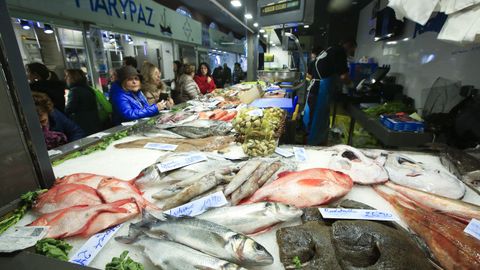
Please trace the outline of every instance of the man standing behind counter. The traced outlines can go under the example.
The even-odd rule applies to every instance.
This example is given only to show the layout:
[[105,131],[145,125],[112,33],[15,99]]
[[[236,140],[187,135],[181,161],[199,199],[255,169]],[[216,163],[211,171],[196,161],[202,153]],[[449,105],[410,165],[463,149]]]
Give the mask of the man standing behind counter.
[[328,136],[330,111],[330,104],[333,94],[341,83],[347,84],[351,84],[348,73],[349,71],[347,61],[347,56],[353,56],[357,45],[354,40],[346,40],[336,45],[334,45],[319,53],[315,60],[312,73],[313,78],[307,91],[307,105],[304,114],[304,122],[306,126],[308,134],[307,141],[307,145],[319,145],[326,144]]

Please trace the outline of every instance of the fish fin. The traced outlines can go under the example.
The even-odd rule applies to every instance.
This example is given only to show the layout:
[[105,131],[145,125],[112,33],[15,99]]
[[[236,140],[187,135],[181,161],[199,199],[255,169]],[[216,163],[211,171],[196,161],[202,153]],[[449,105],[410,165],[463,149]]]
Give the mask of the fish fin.
[[129,233],[127,236],[119,236],[115,237],[115,240],[121,243],[127,244],[131,244],[136,242],[142,239],[142,238],[149,237],[145,232],[141,231],[135,231],[135,233],[133,235],[130,230]]
[[288,175],[296,172],[288,171],[284,171],[279,173],[278,172],[277,179]]
[[323,184],[327,180],[321,179],[315,178],[317,179],[303,179],[298,181],[298,184],[302,185],[311,186],[319,186]]
[[192,266],[196,269],[201,270],[215,270],[215,268],[207,267],[208,266],[197,265]]

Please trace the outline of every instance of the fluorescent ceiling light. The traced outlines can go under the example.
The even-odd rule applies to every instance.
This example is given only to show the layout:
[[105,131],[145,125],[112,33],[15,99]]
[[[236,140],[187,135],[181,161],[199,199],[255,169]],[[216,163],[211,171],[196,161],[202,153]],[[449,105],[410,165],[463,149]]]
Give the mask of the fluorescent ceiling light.
[[263,35],[264,38],[268,38],[268,35],[266,34]]
[[260,33],[264,33],[266,31],[264,29],[260,29],[259,31]]
[[272,42],[272,46],[275,47],[277,45],[273,43]]
[[258,27],[259,25],[256,21],[253,25],[254,27]]
[[408,38],[404,38],[403,41],[408,41],[410,39]]
[[309,28],[309,25],[304,25],[304,28]]
[[394,45],[397,44],[397,41],[388,41],[390,42],[386,42],[386,44],[390,45]]
[[49,24],[45,24],[44,27],[44,33],[48,34],[52,34],[54,32],[52,28]]
[[247,19],[252,19],[253,18],[252,14],[248,13],[247,13],[243,16]]
[[232,0],[234,1],[230,1],[232,6],[237,7],[241,7],[242,5],[241,1],[237,0]]

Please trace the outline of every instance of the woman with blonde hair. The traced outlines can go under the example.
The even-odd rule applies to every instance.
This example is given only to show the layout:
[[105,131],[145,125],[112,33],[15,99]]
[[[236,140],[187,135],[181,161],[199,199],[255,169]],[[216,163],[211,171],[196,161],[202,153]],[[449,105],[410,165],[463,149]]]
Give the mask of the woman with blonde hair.
[[149,62],[145,61],[142,66],[141,70],[141,74],[143,78],[142,88],[141,90],[147,99],[149,104],[155,104],[163,100],[166,102],[167,108],[171,108],[174,104],[170,94],[170,90],[166,84],[161,80],[161,72],[159,68],[153,64]]

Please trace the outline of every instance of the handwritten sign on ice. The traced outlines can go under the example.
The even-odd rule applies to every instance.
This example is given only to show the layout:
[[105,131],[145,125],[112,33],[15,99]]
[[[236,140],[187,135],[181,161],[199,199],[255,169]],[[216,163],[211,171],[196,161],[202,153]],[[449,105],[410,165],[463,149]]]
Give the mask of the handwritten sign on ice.
[[276,153],[286,158],[292,157],[294,154],[291,152],[287,150],[280,148],[277,147],[275,150],[275,154]]
[[468,225],[464,230],[464,232],[474,237],[479,240],[480,240],[480,221],[476,219],[472,219]]
[[107,243],[112,237],[120,228],[122,224],[118,224],[120,225],[115,226],[100,233],[98,233],[89,238],[85,244],[72,256],[69,262],[77,264],[84,266],[87,266],[95,257]]
[[207,160],[207,157],[203,154],[192,154],[187,156],[169,161],[163,162],[157,165],[158,169],[159,168],[160,172],[165,172],[180,168],[186,166]]
[[373,210],[363,209],[354,209],[332,208],[319,208],[323,218],[330,219],[345,219],[366,220],[370,220],[393,221],[398,221],[398,217],[397,217],[388,211]]
[[195,216],[203,213],[209,208],[216,207],[220,207],[225,205],[228,203],[222,191],[217,192],[209,195],[191,202],[169,210],[164,212],[165,213],[170,215],[179,217],[180,216]]
[[145,143],[144,148],[149,149],[158,150],[171,151],[175,151],[178,146],[176,145],[170,144],[154,143],[150,142],[146,144]]
[[303,162],[307,161],[307,156],[305,148],[299,147],[293,147],[293,152],[294,150],[295,157],[298,162]]

